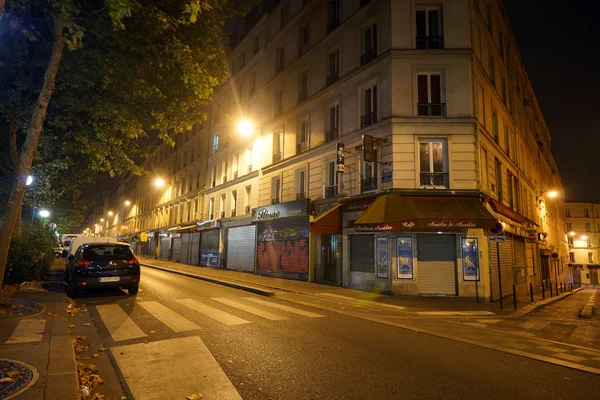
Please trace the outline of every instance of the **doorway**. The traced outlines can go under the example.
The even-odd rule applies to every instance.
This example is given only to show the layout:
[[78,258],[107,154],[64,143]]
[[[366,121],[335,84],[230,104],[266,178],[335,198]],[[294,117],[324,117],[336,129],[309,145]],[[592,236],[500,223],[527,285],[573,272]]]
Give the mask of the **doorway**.
[[337,259],[339,238],[337,234],[321,234],[321,264],[323,268],[324,276],[324,280],[328,283],[338,285],[338,276]]
[[598,278],[598,269],[596,268],[592,269],[590,269],[590,284],[597,284],[599,283]]

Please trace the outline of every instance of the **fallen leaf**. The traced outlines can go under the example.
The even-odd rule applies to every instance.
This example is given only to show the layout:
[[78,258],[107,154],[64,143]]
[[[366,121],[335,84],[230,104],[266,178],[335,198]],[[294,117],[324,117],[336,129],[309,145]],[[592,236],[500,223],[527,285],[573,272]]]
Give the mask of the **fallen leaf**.
[[151,330],[150,333],[156,333],[156,331],[155,330]]
[[97,350],[104,352],[106,349],[107,348],[100,348]]
[[96,358],[100,356],[96,353],[94,353],[93,356],[93,358]]
[[68,324],[69,328],[73,328],[77,325],[70,323]]
[[83,322],[82,326],[90,326],[90,323],[88,322],[84,323]]
[[124,355],[124,352],[120,352],[120,355]]
[[194,394],[191,395],[187,396],[186,395],[186,400],[197,400],[204,399],[204,396],[202,394],[198,393]]
[[14,382],[14,379],[9,377],[5,377],[5,378],[0,379],[0,383],[10,382]]

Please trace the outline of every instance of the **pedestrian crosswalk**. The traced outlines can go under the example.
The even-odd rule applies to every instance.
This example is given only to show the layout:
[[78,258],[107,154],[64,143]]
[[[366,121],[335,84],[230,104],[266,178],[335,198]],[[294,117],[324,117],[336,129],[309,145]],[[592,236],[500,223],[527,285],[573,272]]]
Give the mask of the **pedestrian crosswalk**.
[[[174,305],[169,306],[156,301],[136,301],[133,311],[128,314],[119,304],[100,305],[96,307],[99,315],[109,334],[115,342],[144,338],[148,336],[144,329],[153,324],[148,319],[144,319],[143,330],[134,319],[137,319],[135,309],[139,307],[174,332],[182,332],[198,330],[209,324],[209,320],[214,321],[228,327],[250,324],[252,318],[245,319],[233,314],[242,312],[270,321],[282,321],[289,320],[293,315],[302,318],[322,318],[326,316],[294,307],[251,297],[233,299],[221,297],[219,298],[211,298],[200,301],[192,299],[176,299]],[[179,304],[194,313],[193,319],[189,313],[181,312],[187,316],[181,315],[176,309]]]

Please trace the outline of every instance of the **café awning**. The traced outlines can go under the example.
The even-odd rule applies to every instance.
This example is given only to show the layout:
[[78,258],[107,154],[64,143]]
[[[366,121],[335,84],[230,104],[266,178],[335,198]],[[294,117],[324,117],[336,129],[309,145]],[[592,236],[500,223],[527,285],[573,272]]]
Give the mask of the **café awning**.
[[497,220],[484,206],[478,197],[428,196],[405,196],[395,193],[380,195],[355,222],[355,231],[370,232],[401,231],[458,231],[466,229],[481,229],[492,228],[496,226]]
[[311,223],[310,228],[310,233],[331,234],[342,234],[342,220],[341,209],[342,205],[338,204],[320,215]]

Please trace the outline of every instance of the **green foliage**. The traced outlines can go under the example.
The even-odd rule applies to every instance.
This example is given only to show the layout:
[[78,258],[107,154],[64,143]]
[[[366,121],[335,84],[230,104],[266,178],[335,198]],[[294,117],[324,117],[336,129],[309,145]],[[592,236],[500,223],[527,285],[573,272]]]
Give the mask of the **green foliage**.
[[54,249],[57,245],[57,239],[53,229],[47,226],[34,225],[34,226],[28,224],[23,226],[22,235],[18,238],[13,237],[10,244],[6,269],[4,279],[4,283],[19,283],[24,281],[41,280],[46,275],[55,256]]

